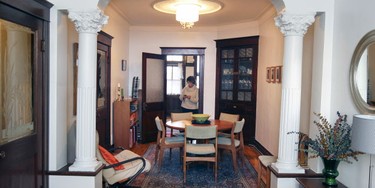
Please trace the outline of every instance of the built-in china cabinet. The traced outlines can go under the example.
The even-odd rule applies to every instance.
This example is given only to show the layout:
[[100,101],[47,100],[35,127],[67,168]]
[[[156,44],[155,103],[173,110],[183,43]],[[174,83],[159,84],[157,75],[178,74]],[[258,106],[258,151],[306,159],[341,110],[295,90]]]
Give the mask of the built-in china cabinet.
[[216,84],[216,98],[215,115],[218,119],[221,112],[236,114],[239,114],[241,119],[245,117],[245,124],[243,129],[244,139],[245,143],[252,143],[255,139],[256,105],[257,62],[258,52],[258,36],[248,37],[229,39],[216,40],[217,53]]

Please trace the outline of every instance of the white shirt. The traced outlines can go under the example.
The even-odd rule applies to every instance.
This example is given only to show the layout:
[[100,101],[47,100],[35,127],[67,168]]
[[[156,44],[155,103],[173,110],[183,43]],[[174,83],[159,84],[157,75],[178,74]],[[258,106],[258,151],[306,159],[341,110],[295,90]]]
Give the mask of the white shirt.
[[[182,90],[180,95],[179,98],[182,101],[181,106],[182,107],[188,109],[198,109],[198,89],[195,85],[192,87],[190,88],[187,84]],[[190,96],[190,100],[189,98],[183,98],[184,95]]]

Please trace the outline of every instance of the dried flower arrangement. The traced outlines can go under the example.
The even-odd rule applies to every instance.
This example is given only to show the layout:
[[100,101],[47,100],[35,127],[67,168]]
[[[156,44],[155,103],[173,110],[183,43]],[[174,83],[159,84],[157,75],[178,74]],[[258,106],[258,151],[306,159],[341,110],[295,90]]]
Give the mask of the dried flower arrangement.
[[[318,128],[319,133],[314,140],[309,137],[309,138],[302,142],[310,148],[302,150],[304,151],[313,154],[308,157],[313,158],[320,157],[323,159],[344,161],[350,163],[349,156],[358,161],[356,156],[363,153],[350,149],[351,145],[351,126],[347,122],[347,115],[342,115],[337,111],[338,118],[333,126],[329,123],[327,119],[319,113],[313,113],[319,117],[319,121],[314,121],[314,123]],[[295,132],[289,132],[292,133],[297,133]]]

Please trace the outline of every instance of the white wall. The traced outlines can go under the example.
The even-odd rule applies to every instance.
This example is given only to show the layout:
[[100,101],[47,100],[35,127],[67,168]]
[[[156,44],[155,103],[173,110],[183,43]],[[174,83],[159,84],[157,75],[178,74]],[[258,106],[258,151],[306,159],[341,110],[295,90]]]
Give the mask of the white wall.
[[67,47],[66,49],[67,41],[67,16],[63,13],[52,7],[51,13],[50,36],[50,59],[49,100],[50,105],[49,108],[49,146],[48,150],[49,154],[49,170],[58,170],[67,164],[67,121],[68,123],[67,114],[67,99],[68,101],[67,92]]
[[[340,0],[335,3],[335,16],[333,49],[332,72],[332,101],[330,105],[331,107],[331,123],[337,118],[336,111],[340,111],[340,112],[348,115],[348,122],[352,124],[352,115],[360,113],[353,103],[353,99],[350,92],[349,79],[349,69],[352,56],[356,46],[360,39],[368,32],[374,29],[375,21],[374,19],[375,13],[372,8],[375,7],[375,1],[371,0],[360,0],[356,1],[346,0]],[[354,162],[353,164],[341,163],[339,167],[340,176],[337,178],[349,187],[367,187],[368,173],[369,157],[368,155],[364,155],[359,158],[360,162]]]

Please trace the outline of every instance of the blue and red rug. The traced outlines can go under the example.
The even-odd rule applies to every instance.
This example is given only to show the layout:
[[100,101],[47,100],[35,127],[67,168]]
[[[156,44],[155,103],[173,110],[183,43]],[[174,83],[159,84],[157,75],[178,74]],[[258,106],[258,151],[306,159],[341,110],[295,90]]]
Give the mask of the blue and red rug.
[[218,175],[217,182],[214,181],[214,174],[212,166],[208,167],[206,163],[194,163],[189,165],[187,172],[187,180],[185,184],[183,182],[183,175],[182,164],[180,161],[179,149],[173,149],[171,160],[169,157],[169,149],[165,150],[163,164],[159,172],[157,168],[154,164],[155,150],[156,149],[155,145],[151,145],[146,152],[144,156],[146,158],[152,163],[152,169],[148,173],[140,175],[132,182],[131,186],[137,187],[148,188],[148,187],[157,188],[195,187],[199,188],[204,187],[220,187],[253,188],[257,187],[257,172],[246,159],[243,165],[240,160],[238,164],[239,168],[238,174],[233,169],[230,152],[224,151],[218,163]]

